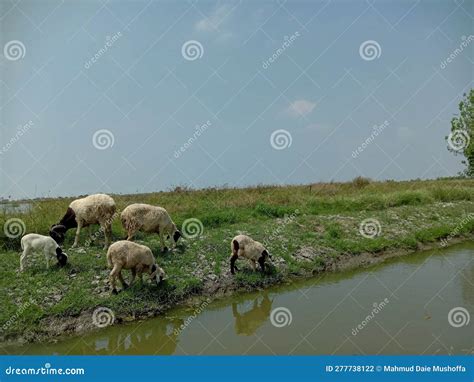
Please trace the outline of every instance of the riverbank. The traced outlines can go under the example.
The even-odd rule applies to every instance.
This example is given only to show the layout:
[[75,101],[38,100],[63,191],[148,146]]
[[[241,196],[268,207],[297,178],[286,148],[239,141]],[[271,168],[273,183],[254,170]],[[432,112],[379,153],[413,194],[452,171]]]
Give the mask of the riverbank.
[[[385,354],[473,354],[469,325],[462,327],[451,327],[447,319],[453,307],[462,307],[471,312],[474,305],[474,285],[470,283],[474,274],[474,242],[467,242],[441,249],[418,251],[408,256],[395,257],[375,265],[334,272],[328,272],[255,291],[235,294],[208,303],[204,301],[193,306],[182,306],[170,309],[154,318],[117,325],[75,336],[64,336],[52,342],[26,343],[0,347],[0,354],[74,355],[250,355]],[[398,333],[395,341],[389,341],[394,333]],[[275,322],[275,312],[279,312],[279,320]],[[433,341],[433,335],[440,336],[439,341]],[[366,317],[373,314],[374,320]]]
[[[71,261],[66,268],[45,270],[44,260],[40,255],[31,261],[26,272],[19,274],[18,238],[1,237],[3,252],[0,258],[0,284],[3,308],[0,314],[1,341],[45,341],[65,334],[82,333],[98,328],[93,312],[103,306],[116,324],[155,316],[176,305],[197,304],[242,291],[250,291],[328,271],[366,266],[396,256],[427,248],[437,248],[470,238],[474,229],[474,220],[468,215],[474,212],[474,182],[470,180],[451,180],[396,182],[367,182],[360,179],[353,182],[286,187],[260,187],[248,189],[217,189],[194,191],[178,189],[173,192],[123,196],[113,195],[120,210],[134,201],[165,206],[180,227],[187,219],[198,219],[198,235],[188,234],[174,251],[160,253],[158,236],[138,235],[138,241],[150,247],[169,276],[163,286],[157,287],[148,283],[138,284],[116,296],[111,295],[108,286],[108,272],[101,237],[90,245],[68,251],[73,235],[70,231],[65,247]],[[230,239],[240,231],[266,243],[275,261],[266,274],[255,273],[241,260],[240,272],[231,277],[228,263]],[[32,208],[23,213],[13,212],[0,214],[0,222],[3,226],[10,219],[21,219],[27,232],[47,233],[48,227],[61,217],[71,199],[64,198],[32,201]],[[117,219],[113,226],[114,240],[124,236]],[[80,238],[83,245],[87,240],[87,229]]]

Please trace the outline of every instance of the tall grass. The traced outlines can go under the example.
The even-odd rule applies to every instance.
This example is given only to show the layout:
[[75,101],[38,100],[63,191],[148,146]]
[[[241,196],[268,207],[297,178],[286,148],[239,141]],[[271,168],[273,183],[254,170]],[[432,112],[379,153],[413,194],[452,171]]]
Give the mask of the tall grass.
[[[165,207],[179,226],[187,218],[197,218],[207,227],[220,227],[253,219],[265,220],[279,218],[298,210],[302,213],[313,215],[336,214],[345,212],[365,210],[370,211],[383,210],[391,207],[424,205],[437,202],[474,201],[474,180],[464,179],[453,179],[401,182],[388,181],[384,182],[376,182],[363,178],[356,178],[353,182],[341,183],[324,183],[294,186],[261,186],[242,189],[230,188],[211,188],[199,190],[192,190],[180,187],[172,191],[130,195],[113,195],[119,211],[125,208],[128,204],[139,202]],[[73,197],[30,200],[33,208],[25,213],[0,211],[0,224],[2,228],[8,219],[17,218],[23,220],[27,232],[47,233],[50,226],[61,219]],[[0,246],[4,249],[19,249],[19,237],[12,239],[6,236],[2,229],[0,237]],[[114,237],[121,239],[124,235],[118,219],[113,224]]]

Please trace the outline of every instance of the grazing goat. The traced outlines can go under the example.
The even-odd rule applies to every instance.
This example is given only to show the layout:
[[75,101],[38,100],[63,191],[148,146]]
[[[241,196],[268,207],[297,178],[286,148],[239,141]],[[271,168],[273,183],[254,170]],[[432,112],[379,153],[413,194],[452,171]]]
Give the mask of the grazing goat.
[[110,274],[110,281],[113,294],[117,294],[116,283],[117,276],[125,289],[130,286],[124,281],[121,272],[122,269],[130,269],[132,274],[130,285],[134,282],[137,273],[140,279],[142,279],[142,273],[148,273],[151,280],[155,280],[158,286],[165,276],[165,272],[157,265],[151,249],[146,246],[129,241],[124,240],[113,243],[109,248],[107,254],[107,260],[109,268],[113,268]]
[[180,232],[166,210],[162,207],[145,204],[131,204],[124,209],[121,214],[121,220],[123,228],[128,232],[127,240],[132,240],[134,235],[139,231],[150,233],[158,233],[160,238],[161,250],[166,252],[167,248],[165,245],[164,235],[167,235],[167,238],[172,237],[174,246],[181,236]]
[[26,235],[22,237],[21,242],[22,254],[20,258],[20,271],[23,272],[25,268],[26,264],[26,260],[28,256],[35,252],[43,252],[46,260],[46,265],[49,270],[49,263],[50,257],[56,257],[60,266],[66,265],[68,257],[66,253],[64,253],[55,241],[51,237],[38,234],[31,233]]
[[73,248],[78,245],[81,228],[89,226],[93,224],[100,224],[105,236],[105,249],[110,245],[112,237],[112,223],[115,216],[116,208],[115,202],[110,196],[103,194],[94,194],[71,202],[66,213],[59,223],[51,227],[50,232],[50,236],[59,244],[63,243],[66,230],[77,227]]
[[254,240],[246,235],[237,235],[232,239],[231,244],[231,251],[230,265],[231,273],[235,274],[234,268],[238,270],[235,264],[236,260],[240,257],[248,259],[254,271],[256,270],[256,262],[258,262],[261,268],[262,274],[265,269],[265,263],[267,259],[271,257],[269,253],[265,247],[259,242]]

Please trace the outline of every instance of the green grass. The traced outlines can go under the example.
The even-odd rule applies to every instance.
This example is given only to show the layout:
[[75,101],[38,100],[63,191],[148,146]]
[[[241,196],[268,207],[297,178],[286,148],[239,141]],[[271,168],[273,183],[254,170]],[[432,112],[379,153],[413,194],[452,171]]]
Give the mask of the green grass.
[[[334,183],[281,187],[263,186],[244,189],[207,189],[195,191],[179,188],[174,191],[133,195],[113,195],[119,211],[130,203],[139,202],[165,206],[179,227],[187,218],[197,218],[203,223],[204,231],[200,238],[184,239],[174,251],[161,253],[158,236],[139,234],[136,239],[151,248],[169,277],[161,288],[149,284],[147,278],[117,296],[109,295],[108,274],[102,236],[89,247],[69,251],[74,234],[68,231],[65,249],[69,256],[69,264],[61,270],[55,266],[46,271],[43,256],[30,259],[26,273],[19,273],[19,238],[6,237],[2,228],[0,266],[0,288],[2,295],[2,308],[0,312],[0,326],[3,338],[21,337],[31,340],[44,333],[51,321],[57,322],[63,317],[76,317],[99,306],[106,306],[113,310],[119,321],[143,317],[180,302],[191,296],[205,294],[214,296],[224,289],[251,290],[277,283],[296,275],[305,276],[323,268],[325,263],[343,254],[354,256],[367,252],[375,253],[387,250],[414,250],[421,244],[437,243],[441,238],[448,237],[455,228],[459,235],[469,236],[474,231],[474,221],[470,220],[459,225],[464,215],[474,212],[474,180],[450,179],[402,182],[371,182],[365,179],[358,179],[348,183]],[[276,260],[265,275],[253,272],[243,260],[238,262],[240,270],[235,277],[229,276],[230,239],[240,232],[248,234],[260,241],[268,241],[268,248]],[[72,198],[32,200],[33,207],[25,213],[0,213],[1,227],[11,218],[21,219],[27,231],[47,234],[49,227],[61,218]],[[378,219],[382,231],[376,238],[363,238],[359,232],[360,223],[367,218]],[[117,218],[113,225],[114,240],[122,239],[125,235]],[[296,255],[306,248],[312,248],[315,255],[312,259],[302,260]],[[81,243],[87,240],[87,230],[82,230]]]

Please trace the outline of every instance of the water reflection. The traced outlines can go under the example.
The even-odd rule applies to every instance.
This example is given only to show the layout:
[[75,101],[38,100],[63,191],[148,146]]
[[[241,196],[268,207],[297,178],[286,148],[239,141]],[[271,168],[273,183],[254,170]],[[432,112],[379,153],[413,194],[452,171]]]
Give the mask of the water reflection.
[[175,318],[170,320],[164,320],[160,321],[156,320],[142,322],[138,327],[130,326],[129,330],[116,331],[114,327],[110,332],[95,339],[93,345],[95,354],[141,354],[146,348],[147,354],[152,354],[169,355],[175,353],[179,340],[179,328],[185,321],[179,318]]
[[[206,354],[287,354],[289,348],[295,348],[294,354],[354,354],[362,352],[369,354],[438,354],[473,354],[472,325],[456,328],[449,326],[447,315],[452,307],[464,307],[472,314],[474,305],[474,243],[464,245],[392,259],[375,267],[325,275],[321,277],[272,288],[263,292],[232,296],[209,304],[198,314],[191,308],[178,308],[150,320],[110,327],[79,337],[68,337],[54,344],[39,343],[0,348],[0,353],[27,354]],[[395,290],[398,298],[390,298],[390,303],[356,337],[350,335],[351,331],[371,310],[374,302],[382,300]],[[276,306],[284,306],[291,310],[294,319],[292,324],[278,331],[269,323],[272,309]],[[313,334],[299,345],[301,335]],[[354,299],[347,298],[349,290]],[[425,313],[427,303],[430,316]],[[395,342],[388,334],[396,336]],[[255,335],[262,340],[256,342]],[[183,324],[187,330],[180,330]],[[301,293],[309,299],[301,298]],[[316,323],[321,323],[315,331]]]
[[474,302],[474,290],[473,286],[474,274],[474,259],[471,259],[464,269],[461,272],[461,278],[460,278],[463,300],[464,298],[465,303],[469,304],[469,302]]
[[0,203],[0,212],[5,214],[22,213],[30,212],[32,209],[32,204],[27,202],[11,202],[9,203]]
[[232,304],[232,313],[235,320],[235,333],[239,335],[244,335],[249,336],[254,334],[258,328],[262,326],[264,322],[268,320],[271,312],[273,300],[269,299],[268,292],[264,292],[263,296],[257,296],[253,301],[253,303],[250,309],[243,312],[244,313],[239,312],[238,303],[234,302]]

